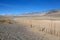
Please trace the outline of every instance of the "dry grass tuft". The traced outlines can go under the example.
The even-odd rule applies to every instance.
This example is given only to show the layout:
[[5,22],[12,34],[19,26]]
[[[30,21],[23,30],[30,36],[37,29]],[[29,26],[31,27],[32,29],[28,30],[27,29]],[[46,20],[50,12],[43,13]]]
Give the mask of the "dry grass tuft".
[[12,21],[10,19],[6,18],[2,19],[0,19],[0,23],[5,23],[12,24]]

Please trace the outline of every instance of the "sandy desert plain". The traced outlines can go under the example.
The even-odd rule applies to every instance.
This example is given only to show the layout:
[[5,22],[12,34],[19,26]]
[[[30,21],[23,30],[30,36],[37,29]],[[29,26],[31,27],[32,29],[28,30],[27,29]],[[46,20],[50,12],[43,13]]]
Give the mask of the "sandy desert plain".
[[51,18],[53,19],[46,19],[32,18],[21,17],[19,18],[13,18],[9,20],[8,19],[6,20],[3,19],[3,21],[0,20],[0,40],[60,40],[60,19],[58,20]]

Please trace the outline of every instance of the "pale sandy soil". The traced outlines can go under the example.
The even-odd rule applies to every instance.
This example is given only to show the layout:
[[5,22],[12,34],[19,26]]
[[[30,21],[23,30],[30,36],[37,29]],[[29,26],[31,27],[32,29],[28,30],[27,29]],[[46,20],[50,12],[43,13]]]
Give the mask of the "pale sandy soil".
[[[43,31],[47,32],[51,32],[52,30],[52,34],[56,33],[54,34],[58,36],[59,35],[60,37],[60,20],[39,20],[27,19],[20,18],[16,18],[17,19],[13,19],[18,21],[17,22],[21,23],[29,27],[30,26],[32,26],[35,30],[35,27],[38,31],[39,30],[43,28],[46,29]],[[57,33],[58,33],[58,34],[57,35]]]
[[[55,36],[56,33],[53,35],[53,34],[50,34],[51,24],[50,23],[52,22],[50,20],[32,20],[32,19],[24,19],[24,18],[21,19],[21,18],[14,18],[13,21],[12,21],[13,23],[12,24],[7,24],[7,23],[0,23],[0,40],[60,40],[60,37],[59,36]],[[58,25],[60,23],[60,21],[55,21],[56,24],[56,29],[59,32],[58,30],[59,30],[58,28],[59,28],[59,25]],[[52,27],[55,26],[52,24]],[[45,28],[44,30],[41,29]],[[52,30],[55,30],[52,28]],[[54,23],[54,21],[53,22]],[[58,28],[57,27],[58,26]],[[58,23],[58,24],[57,24]],[[54,33],[54,32],[53,32]]]

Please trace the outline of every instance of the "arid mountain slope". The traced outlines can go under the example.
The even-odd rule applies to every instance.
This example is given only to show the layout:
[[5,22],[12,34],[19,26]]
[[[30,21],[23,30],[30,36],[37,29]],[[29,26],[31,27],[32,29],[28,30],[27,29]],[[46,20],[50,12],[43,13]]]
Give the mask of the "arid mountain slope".
[[35,12],[27,13],[19,15],[20,16],[26,16],[30,17],[28,16],[35,17],[60,17],[60,10],[52,10],[45,12],[40,12],[42,13],[38,12]]
[[51,17],[60,17],[60,10],[50,10],[52,11],[48,11],[44,16]]

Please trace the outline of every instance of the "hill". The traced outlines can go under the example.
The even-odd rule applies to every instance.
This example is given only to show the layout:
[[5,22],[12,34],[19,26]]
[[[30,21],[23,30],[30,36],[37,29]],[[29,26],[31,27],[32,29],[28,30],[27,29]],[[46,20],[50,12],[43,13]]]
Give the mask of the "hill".
[[46,12],[36,12],[26,13],[18,16],[27,16],[38,17],[60,17],[60,10],[50,10]]

